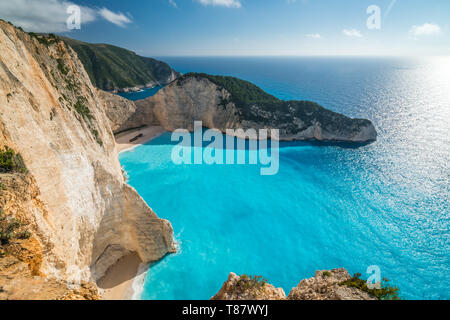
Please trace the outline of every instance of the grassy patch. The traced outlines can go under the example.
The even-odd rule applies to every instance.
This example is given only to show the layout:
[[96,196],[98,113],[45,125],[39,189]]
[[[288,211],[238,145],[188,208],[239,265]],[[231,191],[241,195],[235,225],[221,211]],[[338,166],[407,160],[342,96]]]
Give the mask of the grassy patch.
[[367,281],[360,278],[362,274],[356,273],[352,278],[341,283],[338,285],[346,286],[359,289],[370,294],[380,300],[400,300],[398,295],[399,291],[399,288],[388,285],[389,279],[383,279],[381,285],[380,289],[373,288],[373,289],[368,288]]

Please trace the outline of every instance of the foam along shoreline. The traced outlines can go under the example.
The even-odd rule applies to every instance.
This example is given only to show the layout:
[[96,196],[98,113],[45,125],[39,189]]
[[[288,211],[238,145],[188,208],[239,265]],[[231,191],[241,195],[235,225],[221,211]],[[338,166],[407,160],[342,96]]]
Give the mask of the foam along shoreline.
[[[120,153],[131,150],[138,146],[147,142],[159,136],[165,132],[163,128],[159,126],[149,126],[143,128],[132,130],[125,132],[119,134],[115,136],[116,144],[118,152]],[[135,141],[129,141],[133,139]]]
[[110,267],[106,273],[97,283],[98,287],[103,291],[102,294],[103,300],[125,300],[138,299],[140,295],[139,287],[143,285],[143,281],[145,277],[145,273],[148,269],[148,265],[143,263],[137,254],[138,253],[132,253],[123,257]]

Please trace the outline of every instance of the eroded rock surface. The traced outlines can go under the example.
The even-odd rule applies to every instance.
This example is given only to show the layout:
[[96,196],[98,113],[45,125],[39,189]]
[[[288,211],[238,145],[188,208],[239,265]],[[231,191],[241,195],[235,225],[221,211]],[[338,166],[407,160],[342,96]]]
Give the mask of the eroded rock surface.
[[293,288],[289,294],[288,299],[293,300],[377,300],[367,293],[356,288],[348,287],[344,285],[339,285],[343,282],[351,278],[350,274],[345,269],[341,268],[342,269],[335,269],[327,271],[317,271],[314,277],[300,281],[297,287]]
[[302,280],[297,287],[293,288],[287,298],[282,288],[275,288],[274,286],[264,282],[256,282],[250,278],[239,276],[231,272],[228,279],[223,285],[219,292],[211,300],[307,300],[377,300],[367,293],[356,288],[341,285],[344,281],[349,280],[351,277],[347,271],[343,269],[335,269],[327,271],[317,271],[315,276],[309,279]]

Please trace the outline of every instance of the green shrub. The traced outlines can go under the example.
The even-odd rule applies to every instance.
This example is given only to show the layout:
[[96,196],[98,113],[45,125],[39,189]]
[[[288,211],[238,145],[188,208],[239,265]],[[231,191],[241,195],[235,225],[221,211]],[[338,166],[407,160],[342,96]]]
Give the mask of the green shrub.
[[84,118],[86,118],[89,120],[93,119],[93,115],[91,113],[90,109],[87,107],[85,105],[81,100],[78,100],[74,106],[75,110]]
[[331,277],[332,274],[328,271],[324,271],[322,274],[322,277]]
[[13,172],[26,172],[26,168],[23,159],[20,155],[15,153],[15,151],[7,147],[4,148],[6,149],[0,149],[0,173]]
[[339,285],[351,287],[356,288],[368,293],[373,296],[380,300],[400,300],[400,297],[398,296],[399,288],[388,285],[389,279],[383,279],[381,285],[380,289],[375,288],[371,289],[367,286],[367,281],[360,278],[362,274],[357,273],[350,279],[340,283]]
[[251,276],[247,275],[243,274],[245,275],[241,275],[239,280],[237,284],[237,287],[241,289],[258,289],[264,287],[267,283],[267,279],[266,279],[261,276]]

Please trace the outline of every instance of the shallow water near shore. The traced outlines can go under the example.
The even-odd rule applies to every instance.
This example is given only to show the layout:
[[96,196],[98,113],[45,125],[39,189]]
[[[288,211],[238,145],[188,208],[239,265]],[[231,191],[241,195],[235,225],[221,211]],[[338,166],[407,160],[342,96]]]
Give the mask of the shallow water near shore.
[[120,156],[120,160],[129,177],[129,182],[143,197],[160,217],[171,221],[179,248],[179,253],[167,257],[150,267],[145,281],[141,299],[209,299],[218,291],[230,272],[261,275],[288,293],[301,279],[313,276],[316,270],[344,267],[352,273],[360,272],[365,278],[367,266],[379,265],[382,275],[400,288],[400,297],[407,299],[450,299],[450,215],[449,211],[450,105],[450,60],[444,58],[425,60],[379,59],[345,59],[205,58],[166,58],[167,62],[180,72],[196,71],[217,74],[231,74],[249,80],[282,99],[309,99],[348,116],[370,118],[379,132],[378,142],[353,149],[346,145],[333,145],[298,142],[280,144],[280,172],[274,176],[261,176],[258,165],[176,165],[171,161],[172,143],[169,132]]

